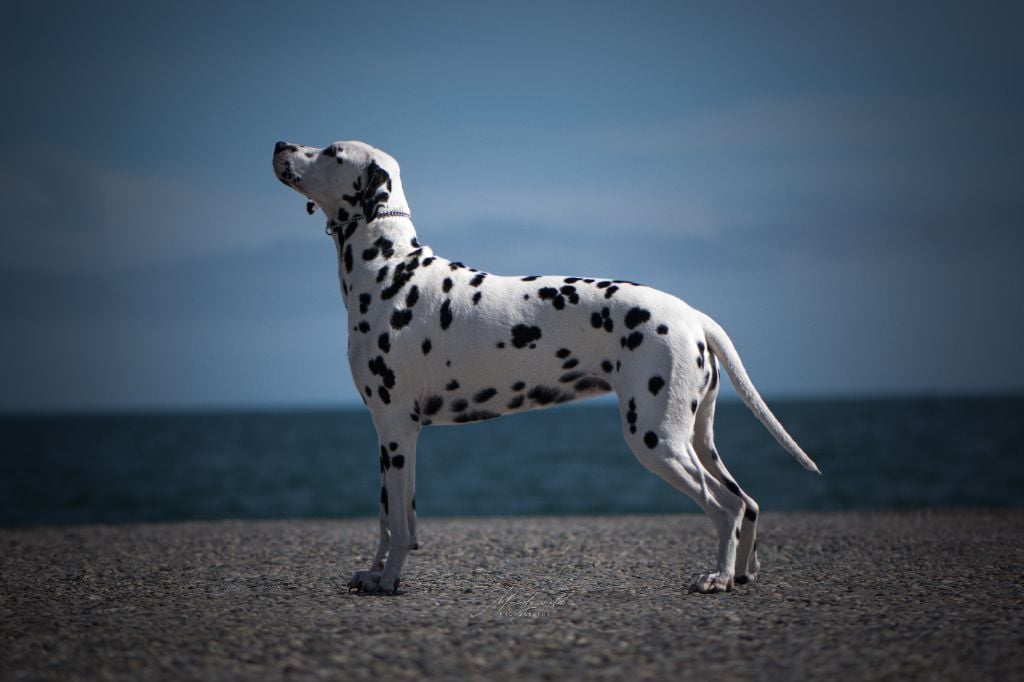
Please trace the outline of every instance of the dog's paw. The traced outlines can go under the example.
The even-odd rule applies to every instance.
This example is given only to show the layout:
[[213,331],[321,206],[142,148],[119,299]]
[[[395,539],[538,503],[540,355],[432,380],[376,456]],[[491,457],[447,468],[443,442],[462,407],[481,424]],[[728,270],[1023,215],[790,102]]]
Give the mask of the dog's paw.
[[391,580],[385,577],[383,571],[365,570],[361,570],[356,572],[350,580],[348,584],[348,590],[369,593],[388,593],[393,594],[397,593],[400,581],[397,577]]
[[757,573],[748,573],[742,575],[736,576],[734,581],[736,585],[745,585],[752,584],[756,583],[758,575]]
[[723,575],[719,573],[713,573],[700,576],[691,586],[689,591],[705,594],[732,591],[734,580],[731,575]]
[[375,592],[379,591],[380,585],[380,580],[383,574],[382,571],[366,570],[360,570],[355,573],[348,583],[348,587],[350,591],[368,592]]

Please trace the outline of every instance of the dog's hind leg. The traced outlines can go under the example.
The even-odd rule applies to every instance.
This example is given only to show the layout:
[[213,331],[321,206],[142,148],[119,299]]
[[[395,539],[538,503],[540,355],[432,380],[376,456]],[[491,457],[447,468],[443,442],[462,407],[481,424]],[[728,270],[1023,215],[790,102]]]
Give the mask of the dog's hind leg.
[[408,552],[415,543],[414,528],[409,525],[415,521],[412,513],[415,459],[418,428],[405,427],[396,428],[386,423],[376,423],[380,442],[380,453],[382,472],[382,482],[380,498],[381,535],[376,556],[370,570],[358,571],[349,582],[350,588],[368,592],[396,592],[399,586],[401,571]]
[[687,415],[678,419],[666,415],[653,425],[638,412],[635,398],[626,397],[623,425],[627,443],[642,464],[675,488],[693,499],[710,518],[720,536],[716,571],[699,577],[690,587],[691,591],[706,593],[732,590],[739,534],[745,508],[743,500],[729,491],[723,483],[706,471],[696,455],[691,442],[693,422],[687,406]]
[[756,556],[757,523],[759,510],[757,502],[741,488],[730,474],[716,448],[714,441],[713,425],[718,389],[718,367],[713,355],[708,352],[708,372],[714,376],[710,389],[701,401],[695,415],[693,446],[703,466],[731,493],[741,498],[745,506],[744,517],[741,529],[735,566],[735,583],[740,584],[752,583],[756,581],[759,569],[759,563]]

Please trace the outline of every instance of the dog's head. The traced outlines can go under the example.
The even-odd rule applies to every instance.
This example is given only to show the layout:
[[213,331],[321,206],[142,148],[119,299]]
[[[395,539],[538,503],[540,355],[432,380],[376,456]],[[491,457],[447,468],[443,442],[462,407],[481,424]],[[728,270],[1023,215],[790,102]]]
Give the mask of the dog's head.
[[361,141],[335,142],[322,149],[281,142],[276,143],[273,159],[275,173],[279,180],[308,198],[307,210],[311,213],[319,206],[330,220],[344,222],[360,216],[369,223],[384,206],[406,211],[399,181],[399,168],[397,162],[389,155]]

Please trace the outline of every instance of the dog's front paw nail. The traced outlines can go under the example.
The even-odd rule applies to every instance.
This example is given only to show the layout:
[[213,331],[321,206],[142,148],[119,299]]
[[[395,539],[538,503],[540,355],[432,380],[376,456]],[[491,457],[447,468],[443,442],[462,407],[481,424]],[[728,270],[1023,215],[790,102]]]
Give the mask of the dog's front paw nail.
[[734,583],[733,577],[716,573],[701,575],[691,586],[689,591],[705,594],[731,591]]

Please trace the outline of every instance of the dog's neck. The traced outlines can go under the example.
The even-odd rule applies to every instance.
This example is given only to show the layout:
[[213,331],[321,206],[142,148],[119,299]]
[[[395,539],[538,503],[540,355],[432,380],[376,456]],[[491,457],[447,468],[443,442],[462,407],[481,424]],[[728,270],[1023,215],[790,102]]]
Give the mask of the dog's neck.
[[415,228],[407,207],[403,201],[402,208],[397,208],[389,201],[387,206],[381,206],[374,212],[377,217],[368,222],[361,218],[343,223],[330,222],[328,228],[337,248],[339,278],[346,309],[350,309],[350,298],[381,288],[381,282],[387,283],[398,264],[409,259],[413,252],[426,250],[417,242]]

